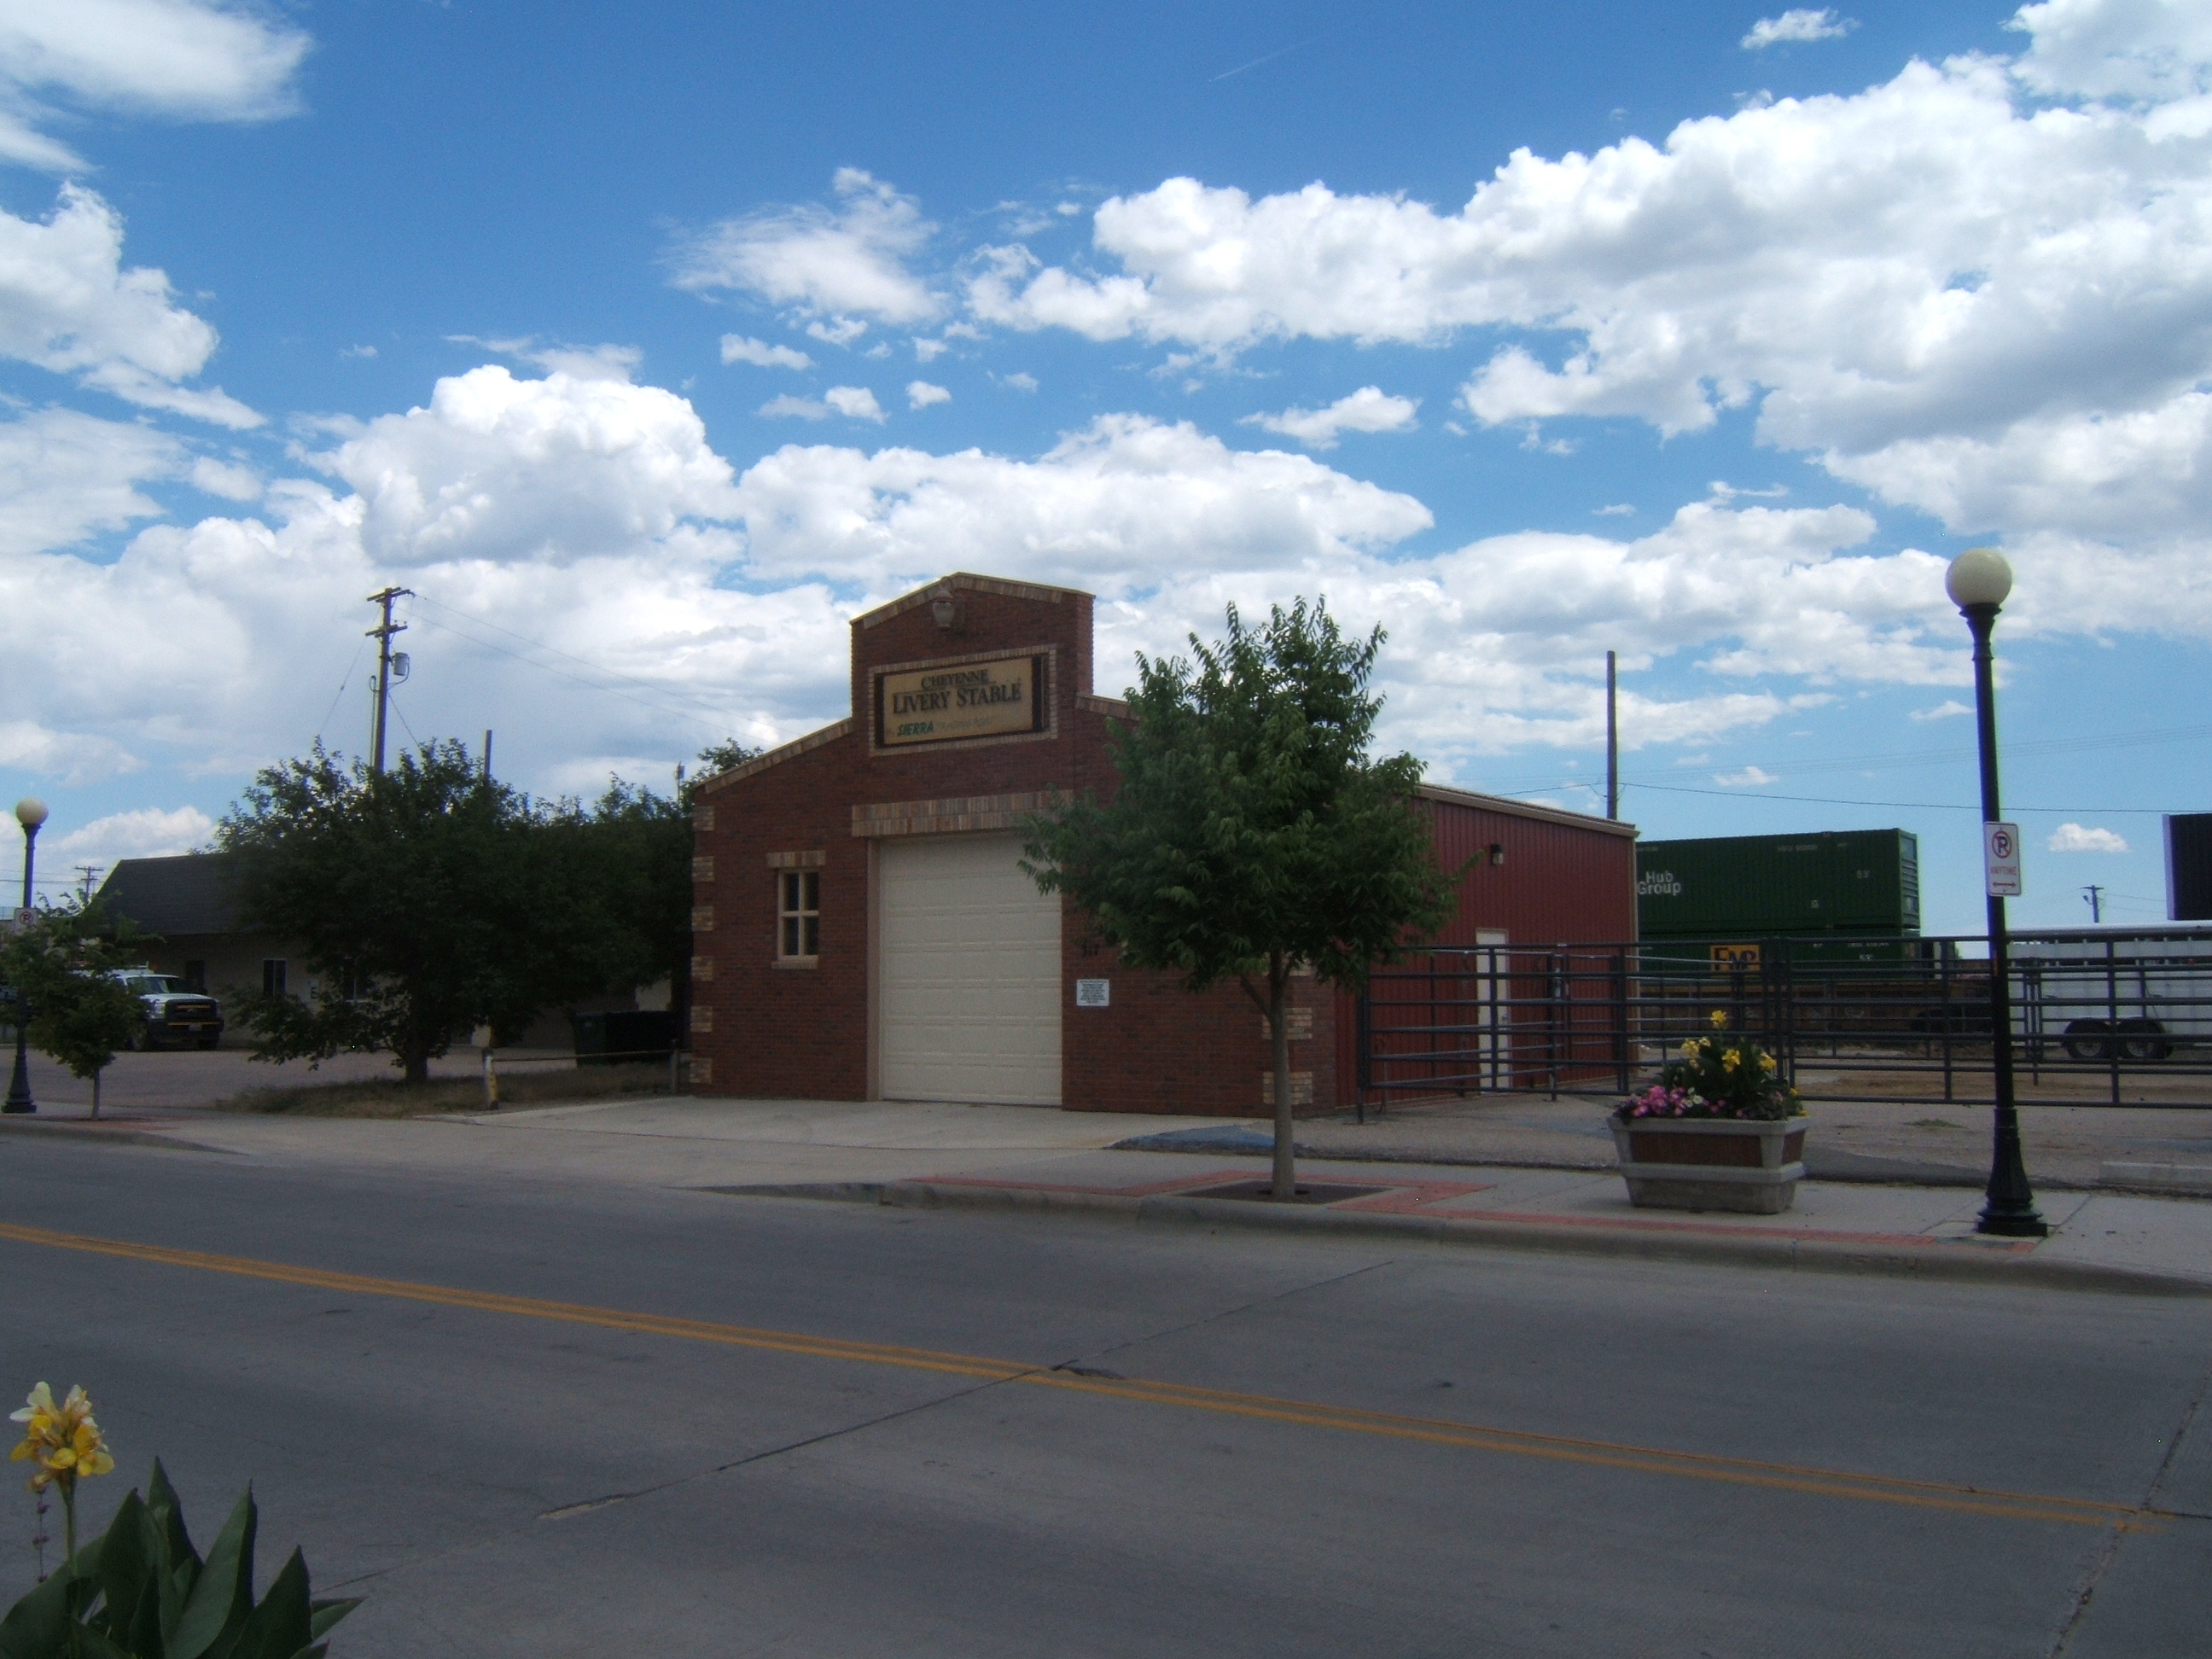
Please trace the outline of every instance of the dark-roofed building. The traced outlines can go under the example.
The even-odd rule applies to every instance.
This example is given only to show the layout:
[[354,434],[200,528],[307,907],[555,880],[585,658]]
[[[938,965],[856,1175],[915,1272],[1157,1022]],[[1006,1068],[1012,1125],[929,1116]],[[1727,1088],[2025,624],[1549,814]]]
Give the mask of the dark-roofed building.
[[96,896],[103,906],[160,940],[146,950],[147,963],[158,972],[179,977],[189,989],[222,995],[225,990],[289,990],[305,994],[310,985],[301,976],[302,944],[273,934],[240,930],[230,882],[234,857],[222,852],[121,860],[109,873]]

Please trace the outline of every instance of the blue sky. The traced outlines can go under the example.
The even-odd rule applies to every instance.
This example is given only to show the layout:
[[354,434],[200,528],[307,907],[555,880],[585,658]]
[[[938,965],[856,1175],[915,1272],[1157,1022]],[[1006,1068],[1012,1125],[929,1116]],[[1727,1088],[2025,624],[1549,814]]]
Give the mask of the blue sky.
[[1965,630],[1941,594],[1942,561],[1978,542],[2004,546],[2020,574],[2001,632],[2007,794],[2028,832],[2024,926],[2075,923],[2094,882],[2112,920],[2163,916],[2159,811],[2212,809],[2202,694],[2212,626],[2212,20],[2154,0],[1829,8],[1221,5],[908,9],[18,0],[0,19],[0,789],[49,799],[45,871],[197,845],[257,767],[324,740],[357,751],[366,727],[365,594],[391,581],[414,589],[396,737],[497,733],[499,770],[538,792],[590,792],[611,772],[653,783],[715,737],[780,743],[843,714],[845,621],[865,607],[956,568],[1085,587],[1101,595],[1101,690],[1223,611],[1323,592],[1348,623],[1387,627],[1388,733],[1445,781],[1587,807],[1601,779],[1603,651],[1622,653],[1624,812],[1653,837],[1900,824],[1922,835],[1931,928],[1978,926],[1978,863]]

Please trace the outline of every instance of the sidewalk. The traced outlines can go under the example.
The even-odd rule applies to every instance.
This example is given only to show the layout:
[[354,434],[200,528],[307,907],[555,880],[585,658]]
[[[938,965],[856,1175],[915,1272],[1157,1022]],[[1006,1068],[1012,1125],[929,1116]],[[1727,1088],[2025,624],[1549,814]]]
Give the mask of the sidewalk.
[[[1775,1217],[1636,1211],[1612,1170],[1302,1158],[1301,1184],[1344,1188],[1312,1205],[1279,1206],[1217,1192],[1267,1176],[1261,1126],[1249,1121],[1109,1117],[1018,1107],[651,1098],[450,1118],[369,1121],[233,1115],[0,1118],[0,1133],[168,1146],[179,1152],[435,1176],[503,1176],[687,1189],[756,1200],[836,1200],[897,1206],[1050,1212],[1137,1224],[1275,1229],[1418,1243],[2140,1292],[2212,1296],[2212,1202],[2117,1191],[2038,1190],[2052,1236],[2045,1241],[1984,1239],[1972,1230],[1982,1200],[1977,1188],[1807,1180],[1791,1212]],[[1253,1150],[1165,1152],[1116,1147],[1132,1131]]]

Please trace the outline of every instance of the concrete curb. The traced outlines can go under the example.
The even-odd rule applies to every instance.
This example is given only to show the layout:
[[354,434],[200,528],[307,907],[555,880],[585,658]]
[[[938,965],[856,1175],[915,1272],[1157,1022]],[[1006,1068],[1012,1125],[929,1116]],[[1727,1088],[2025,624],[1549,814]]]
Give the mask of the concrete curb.
[[85,1140],[99,1144],[147,1146],[227,1156],[243,1156],[233,1149],[186,1139],[160,1131],[134,1129],[84,1120],[40,1120],[31,1115],[0,1115],[0,1133],[13,1133]]
[[2007,1247],[1942,1240],[1920,1246],[1884,1246],[1852,1239],[1826,1240],[1762,1237],[1664,1227],[1632,1231],[1574,1223],[1353,1212],[1162,1194],[1141,1197],[1034,1188],[975,1187],[941,1182],[891,1181],[707,1187],[691,1189],[734,1195],[866,1203],[891,1207],[1068,1213],[1152,1224],[1285,1231],[1351,1237],[1394,1237],[1447,1245],[1644,1261],[1723,1263],[1807,1272],[2181,1297],[2212,1297],[2212,1280],[2094,1263],[1997,1253]]

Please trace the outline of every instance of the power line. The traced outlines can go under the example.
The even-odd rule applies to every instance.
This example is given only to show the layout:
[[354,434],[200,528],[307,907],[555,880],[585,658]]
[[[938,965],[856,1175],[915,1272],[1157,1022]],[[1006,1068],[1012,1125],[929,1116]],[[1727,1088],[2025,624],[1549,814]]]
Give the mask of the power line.
[[[720,719],[726,715],[720,705],[709,699],[636,676],[628,674],[523,635],[489,620],[417,594],[418,604],[428,604],[434,608],[517,641],[538,651],[565,659],[605,679],[624,682],[652,695],[676,702],[690,702]],[[445,629],[491,650],[501,648],[447,625]],[[566,675],[597,690],[615,690],[613,687]],[[549,664],[532,664],[551,672],[562,672]],[[432,626],[439,625],[426,617],[420,619]]]
[[[1905,801],[1814,797],[1734,789],[1705,788],[1638,781],[1633,787],[1669,793],[1681,793],[1737,799],[1746,799],[1815,804],[1922,810],[1979,811],[1979,805],[1948,802]],[[2166,816],[2178,809],[2128,808],[2108,805],[2029,806],[2008,803],[2007,811],[2053,815],[2081,814]],[[1512,799],[1563,789],[1594,790],[1594,786],[1578,781],[1569,781],[1531,789],[1488,791]]]
[[697,711],[654,702],[617,686],[603,684],[563,669],[553,664],[538,661],[428,617],[418,616],[420,624],[453,634],[484,650],[489,651],[601,693],[622,697],[658,714],[693,722],[703,728],[720,734],[726,728],[727,719],[711,719]]
[[358,665],[362,652],[366,648],[364,641],[356,645],[356,649],[330,707],[316,730],[315,738],[319,741],[327,727],[329,721],[336,713],[345,690],[349,684],[351,674]]
[[[2083,751],[2202,741],[2212,738],[2212,724],[2181,727],[2147,729],[2059,738],[2006,742],[2002,753],[2008,760]],[[1882,770],[1971,761],[1978,756],[1978,749],[1971,747],[1904,751],[1771,762],[1771,775],[1777,778],[1810,774]],[[1655,781],[1668,773],[1623,774],[1623,784],[1656,788],[1674,787]],[[2106,811],[2100,808],[2048,809],[2055,811]],[[1534,792],[1499,789],[1492,793],[1509,793]],[[1918,805],[1922,804],[1869,802],[1872,805]],[[1547,784],[1544,788],[1570,787],[1563,784]],[[1766,797],[1775,799],[1818,799],[1796,797]],[[1763,772],[1769,768],[1750,761]]]

